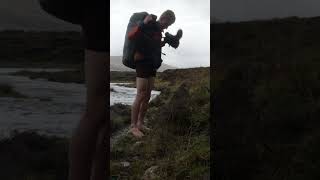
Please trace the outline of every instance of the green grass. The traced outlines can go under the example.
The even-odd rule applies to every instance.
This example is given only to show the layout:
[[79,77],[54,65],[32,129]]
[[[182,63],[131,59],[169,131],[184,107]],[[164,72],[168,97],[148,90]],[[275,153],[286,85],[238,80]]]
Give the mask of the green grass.
[[124,71],[124,72],[115,71],[111,71],[110,74],[110,82],[114,83],[118,83],[125,82],[125,83],[130,82],[135,82],[136,78],[136,73],[134,72],[128,72]]
[[213,109],[217,135],[215,140],[216,152],[213,160],[216,164],[214,178],[219,179],[259,179],[263,180],[274,179],[316,179],[320,176],[312,167],[318,166],[317,155],[306,149],[318,149],[312,142],[320,140],[317,131],[320,126],[318,121],[319,113],[320,66],[319,64],[320,56],[318,52],[319,42],[319,36],[315,33],[320,30],[320,17],[314,18],[289,18],[267,21],[260,21],[216,24],[213,36],[215,43],[214,60],[212,65],[215,69],[211,76],[214,104]]
[[34,132],[27,131],[25,132],[15,132],[9,137],[0,140],[0,167],[1,171],[0,178],[8,180],[26,179],[35,180],[56,180],[67,179],[68,161],[67,163],[68,156],[67,158],[68,143],[67,139],[50,136],[40,135]]
[[110,107],[111,129],[111,133],[117,132],[116,131],[121,129],[130,124],[130,119],[131,107],[127,105],[120,104],[116,104]]

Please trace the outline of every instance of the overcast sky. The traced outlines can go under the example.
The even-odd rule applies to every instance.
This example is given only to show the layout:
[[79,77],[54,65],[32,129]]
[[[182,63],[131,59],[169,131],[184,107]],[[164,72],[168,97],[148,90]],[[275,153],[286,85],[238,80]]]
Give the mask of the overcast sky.
[[268,19],[276,17],[281,17],[296,16],[305,17],[320,16],[320,0],[212,0],[210,6],[211,4],[211,16],[224,21],[244,21],[258,19]]
[[154,14],[159,17],[163,11],[170,9],[174,11],[176,16],[176,22],[166,30],[172,34],[175,34],[180,27],[183,31],[183,36],[180,42],[180,46],[176,49],[172,48],[167,45],[161,49],[166,56],[162,55],[164,63],[182,68],[205,66],[210,66],[210,0],[131,0],[111,0],[110,5],[111,14],[110,35],[111,40],[110,45],[111,56],[121,56],[122,54],[125,32],[130,16],[135,12],[148,11],[146,12]]

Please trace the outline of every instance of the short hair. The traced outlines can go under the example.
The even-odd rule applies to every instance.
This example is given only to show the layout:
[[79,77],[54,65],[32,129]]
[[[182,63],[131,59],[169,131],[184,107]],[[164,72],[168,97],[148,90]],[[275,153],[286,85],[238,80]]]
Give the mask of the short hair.
[[172,25],[174,23],[176,18],[175,19],[175,15],[173,11],[171,10],[167,10],[161,14],[160,18],[166,17],[169,18],[169,19]]

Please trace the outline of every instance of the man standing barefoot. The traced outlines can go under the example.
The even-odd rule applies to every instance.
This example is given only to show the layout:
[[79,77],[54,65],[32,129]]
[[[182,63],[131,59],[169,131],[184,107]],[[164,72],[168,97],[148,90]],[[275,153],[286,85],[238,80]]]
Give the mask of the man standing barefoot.
[[163,30],[166,29],[175,22],[175,15],[173,11],[167,9],[160,17],[158,21],[156,21],[155,17],[150,14],[145,17],[144,21],[132,29],[128,34],[129,41],[134,39],[137,41],[137,45],[136,50],[134,54],[134,59],[136,66],[136,80],[137,94],[134,102],[132,106],[131,117],[131,121],[130,132],[136,137],[140,137],[144,136],[143,131],[150,130],[149,128],[144,125],[144,117],[147,110],[151,94],[154,84],[154,78],[156,75],[156,71],[158,67],[154,67],[154,58],[161,58],[161,49],[165,44],[165,42],[161,40]]

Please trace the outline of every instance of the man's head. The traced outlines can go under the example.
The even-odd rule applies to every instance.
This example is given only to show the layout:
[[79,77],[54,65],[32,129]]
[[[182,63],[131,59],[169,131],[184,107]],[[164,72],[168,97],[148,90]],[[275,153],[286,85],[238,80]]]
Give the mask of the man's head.
[[175,22],[175,15],[173,11],[171,10],[166,10],[166,11],[162,13],[159,20],[161,30],[162,29],[166,29]]

